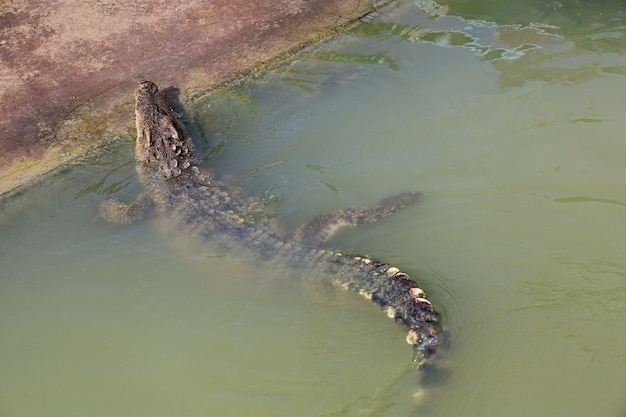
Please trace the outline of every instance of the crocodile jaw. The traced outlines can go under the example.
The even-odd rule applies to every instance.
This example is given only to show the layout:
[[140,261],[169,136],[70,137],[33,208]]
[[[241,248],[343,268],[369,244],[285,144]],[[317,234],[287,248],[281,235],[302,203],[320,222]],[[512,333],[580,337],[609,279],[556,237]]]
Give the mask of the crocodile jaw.
[[174,115],[170,107],[159,92],[157,85],[150,81],[145,80],[138,83],[135,93],[136,103],[135,107],[137,132],[136,151],[135,156],[137,163],[137,169],[146,173],[158,173],[167,179],[178,177],[193,165],[193,146],[191,138]]

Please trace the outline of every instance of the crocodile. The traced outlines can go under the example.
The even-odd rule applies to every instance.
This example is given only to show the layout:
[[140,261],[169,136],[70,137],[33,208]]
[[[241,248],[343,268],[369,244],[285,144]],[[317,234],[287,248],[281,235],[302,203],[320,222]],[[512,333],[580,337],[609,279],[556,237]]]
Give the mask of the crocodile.
[[248,196],[238,187],[201,166],[195,153],[192,139],[174,113],[164,94],[154,82],[144,80],[139,82],[134,92],[137,134],[135,155],[137,176],[144,190],[133,203],[125,203],[116,198],[108,198],[98,203],[98,211],[105,220],[117,223],[130,224],[140,220],[150,211],[161,213],[174,220],[181,232],[214,242],[220,249],[254,254],[256,261],[276,261],[295,269],[311,268],[327,275],[332,283],[361,295],[377,304],[395,321],[404,325],[408,333],[406,339],[414,348],[413,359],[420,367],[433,358],[442,341],[439,315],[416,282],[398,268],[365,256],[337,251],[325,247],[329,239],[339,228],[373,222],[416,202],[423,194],[415,192],[407,192],[384,198],[374,207],[354,207],[320,215],[308,223],[290,232],[286,232],[275,216],[271,215],[261,201]]

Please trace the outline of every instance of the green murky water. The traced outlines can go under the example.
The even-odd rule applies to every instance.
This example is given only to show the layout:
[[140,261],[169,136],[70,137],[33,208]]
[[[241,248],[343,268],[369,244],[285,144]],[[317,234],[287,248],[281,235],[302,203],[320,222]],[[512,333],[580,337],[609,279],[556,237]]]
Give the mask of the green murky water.
[[339,234],[331,246],[368,254],[400,266],[420,281],[443,315],[452,342],[443,362],[449,373],[423,392],[401,329],[360,298],[237,261],[181,236],[165,236],[157,218],[129,227],[105,224],[94,213],[95,202],[112,192],[130,198],[138,191],[129,140],[0,204],[0,416],[288,416],[624,416],[626,412],[626,218],[624,117],[626,78],[624,6],[622,2],[569,2],[544,13],[546,3],[478,3],[450,2],[448,9],[424,2],[419,5],[439,17],[427,15],[409,1],[348,34],[328,42],[264,78],[222,94],[198,98],[188,109],[191,129],[207,164],[236,178],[294,226],[326,210],[377,201],[380,197],[404,190],[426,191],[423,202],[379,223]]

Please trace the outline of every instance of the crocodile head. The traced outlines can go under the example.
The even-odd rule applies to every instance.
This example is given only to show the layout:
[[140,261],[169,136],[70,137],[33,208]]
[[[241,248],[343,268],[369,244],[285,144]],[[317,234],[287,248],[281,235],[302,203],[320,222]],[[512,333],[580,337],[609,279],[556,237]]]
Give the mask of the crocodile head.
[[170,107],[160,93],[157,85],[150,81],[145,80],[138,83],[135,93],[136,102],[135,109],[136,116],[137,136],[135,157],[138,169],[144,172],[158,172],[167,179],[177,177],[194,165],[193,160],[193,144],[191,139],[180,122],[174,115]]

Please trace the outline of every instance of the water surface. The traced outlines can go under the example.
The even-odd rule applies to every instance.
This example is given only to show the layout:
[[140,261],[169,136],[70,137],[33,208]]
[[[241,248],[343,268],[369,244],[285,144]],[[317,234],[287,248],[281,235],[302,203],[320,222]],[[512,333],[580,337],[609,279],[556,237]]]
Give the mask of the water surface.
[[95,203],[111,193],[130,200],[138,191],[130,139],[1,203],[0,218],[0,416],[256,415],[343,416],[528,416],[623,416],[626,411],[626,335],[622,329],[626,310],[626,196],[624,192],[624,91],[623,16],[611,8],[604,11],[604,26],[576,24],[577,32],[567,33],[565,23],[522,21],[487,15],[473,16],[451,5],[448,12],[466,16],[428,17],[411,1],[344,35],[318,46],[276,71],[232,90],[197,98],[187,109],[187,120],[207,164],[249,188],[288,224],[297,225],[326,210],[371,203],[391,193],[415,189],[428,193],[422,202],[378,223],[340,233],[330,246],[367,254],[399,266],[420,282],[441,312],[452,343],[442,361],[447,371],[434,387],[422,387],[401,329],[361,298],[294,277],[270,266],[258,268],[180,236],[164,235],[161,219],[153,218],[130,227],[106,224],[94,212]]

